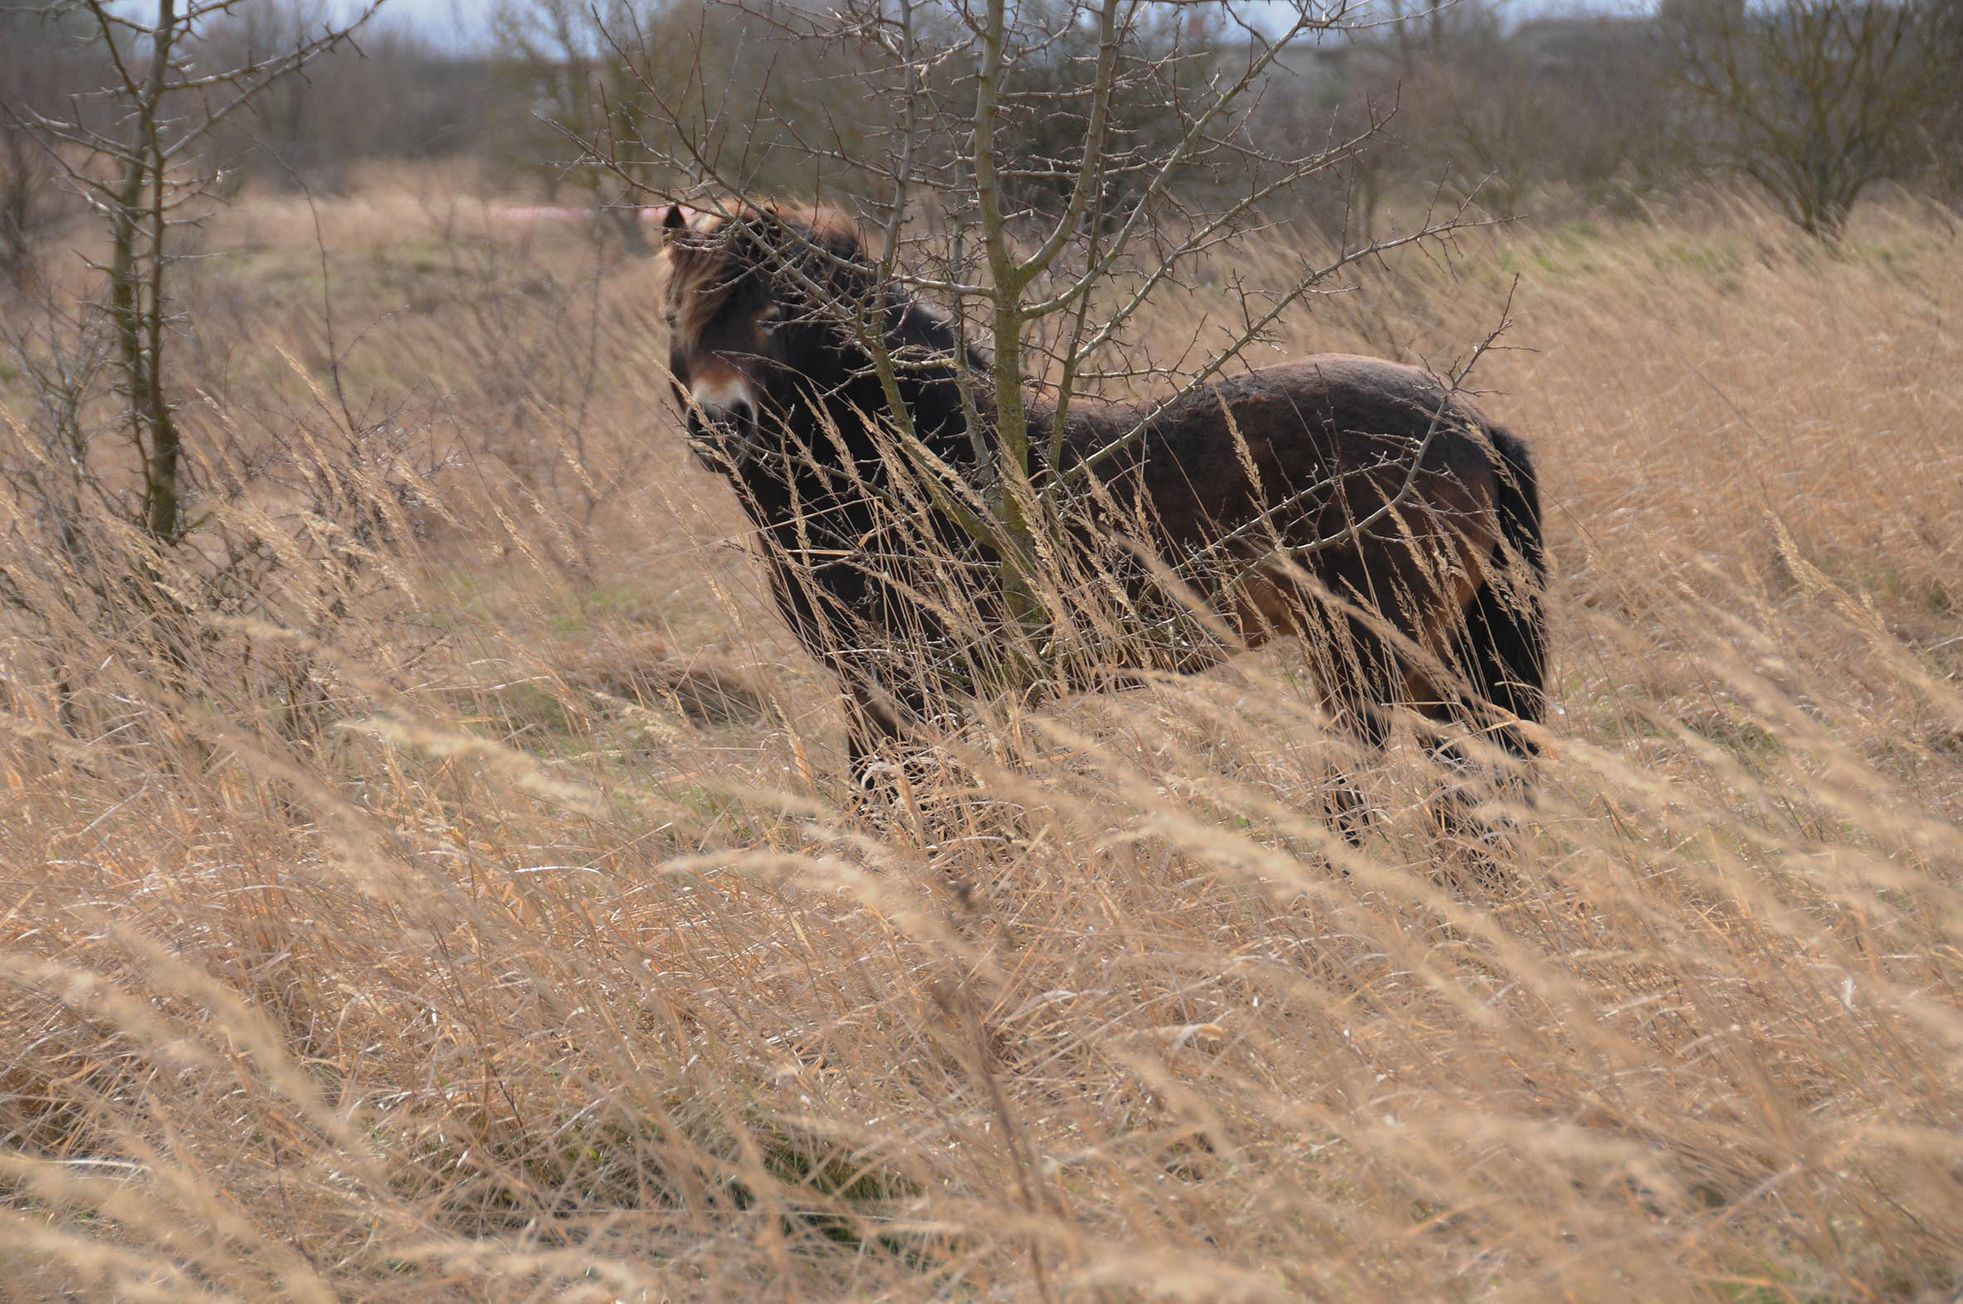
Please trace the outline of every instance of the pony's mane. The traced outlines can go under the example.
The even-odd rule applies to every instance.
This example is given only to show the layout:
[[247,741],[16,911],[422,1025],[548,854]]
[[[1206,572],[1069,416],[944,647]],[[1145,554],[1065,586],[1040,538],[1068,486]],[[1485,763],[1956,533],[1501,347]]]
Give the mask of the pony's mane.
[[867,258],[868,243],[858,223],[846,213],[832,207],[765,202],[740,205],[727,212],[694,211],[682,223],[669,228],[660,256],[669,277],[669,294],[677,307],[676,332],[684,338],[699,338],[743,279],[774,259],[800,260],[803,255],[820,254],[831,266],[814,266],[814,281],[837,283],[836,262],[861,263]]

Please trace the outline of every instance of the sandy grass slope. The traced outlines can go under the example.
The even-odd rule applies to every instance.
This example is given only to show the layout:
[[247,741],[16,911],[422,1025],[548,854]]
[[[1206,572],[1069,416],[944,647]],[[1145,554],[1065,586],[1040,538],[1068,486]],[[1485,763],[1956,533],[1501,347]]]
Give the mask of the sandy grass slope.
[[[1287,319],[1280,349],[1359,348],[1447,364],[1493,325],[1516,278],[1514,326],[1474,379],[1541,457],[1556,557],[1557,712],[1540,795],[1500,876],[1482,875],[1422,815],[1437,777],[1408,742],[1365,773],[1384,822],[1358,854],[1334,845],[1315,814],[1342,754],[1284,648],[1199,678],[994,721],[885,823],[847,811],[832,690],[777,630],[726,490],[687,460],[666,404],[654,268],[578,238],[494,232],[476,206],[401,187],[318,205],[325,261],[306,204],[265,197],[224,214],[190,293],[184,403],[210,517],[197,555],[156,558],[87,502],[57,532],[21,483],[54,474],[25,374],[0,376],[9,492],[0,558],[15,595],[0,624],[0,1296],[443,1298],[1944,1299],[1963,1285],[1963,1011],[1957,1002],[1963,919],[1963,255],[1951,225],[1908,209],[1866,214],[1843,250],[1808,248],[1751,211],[1467,238],[1451,258],[1410,259]],[[1268,243],[1164,303],[1143,342],[1172,350],[1226,312],[1230,276],[1282,275],[1296,251]],[[161,605],[101,576],[145,567],[182,597]]]

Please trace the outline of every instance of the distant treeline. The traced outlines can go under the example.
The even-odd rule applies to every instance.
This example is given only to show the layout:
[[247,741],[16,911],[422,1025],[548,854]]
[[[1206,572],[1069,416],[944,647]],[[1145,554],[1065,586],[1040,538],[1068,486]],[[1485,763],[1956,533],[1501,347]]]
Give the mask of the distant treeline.
[[[1748,9],[1741,0],[1672,0],[1642,17],[1585,15],[1515,21],[1489,0],[1467,0],[1396,23],[1299,42],[1278,61],[1231,124],[1250,174],[1305,140],[1370,137],[1356,155],[1286,201],[1324,225],[1368,218],[1382,202],[1432,193],[1475,199],[1490,214],[1636,208],[1661,195],[1725,174],[1754,179],[1802,225],[1832,231],[1857,196],[1881,179],[1911,184],[1951,203],[1963,195],[1963,11],[1957,0],[1782,0]],[[379,16],[358,43],[275,85],[218,137],[205,163],[222,182],[345,188],[359,165],[378,160],[471,160],[493,190],[525,189],[553,202],[617,202],[641,185],[674,184],[674,158],[700,157],[746,185],[783,191],[852,184],[852,160],[891,130],[892,103],[866,94],[873,44],[813,38],[812,11],[772,0],[709,6],[645,0],[511,0],[497,12],[488,53],[459,54]],[[59,207],[26,126],[37,111],[69,108],[114,76],[95,23],[69,7],[0,9],[0,239],[21,243]],[[1088,77],[1096,46],[1080,7],[1065,0],[1034,0],[1017,20],[1046,35],[1021,72],[1045,108],[1009,128],[1014,148],[1066,175],[1085,117],[1070,106],[1071,81]],[[1141,16],[1128,38],[1156,57],[1194,84],[1249,60],[1248,38],[1197,7]],[[203,32],[217,60],[289,47],[323,17],[318,0],[252,0]],[[962,63],[949,58],[918,89],[945,137],[930,147],[959,151]],[[1108,148],[1148,151],[1158,107],[1143,94],[1113,106],[1120,122]],[[1188,184],[1232,188],[1248,182],[1215,169]],[[957,45],[954,12],[922,9],[924,25],[942,22]],[[1022,198],[1042,208],[1041,185]]]

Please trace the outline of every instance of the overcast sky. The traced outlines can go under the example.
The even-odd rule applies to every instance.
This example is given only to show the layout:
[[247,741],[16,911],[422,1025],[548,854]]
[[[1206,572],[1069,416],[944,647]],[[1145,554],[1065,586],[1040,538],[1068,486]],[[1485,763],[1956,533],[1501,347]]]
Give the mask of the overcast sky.
[[415,28],[447,47],[468,48],[483,44],[488,36],[489,17],[494,0],[384,0],[380,16],[393,25],[399,24]]

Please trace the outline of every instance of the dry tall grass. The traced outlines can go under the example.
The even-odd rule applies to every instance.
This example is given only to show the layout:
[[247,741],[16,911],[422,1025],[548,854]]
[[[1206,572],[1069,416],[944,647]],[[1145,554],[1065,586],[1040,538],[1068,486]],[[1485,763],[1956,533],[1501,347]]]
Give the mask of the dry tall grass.
[[[418,1298],[1943,1298],[1963,1284],[1963,1013],[1958,1002],[1963,822],[1963,260],[1952,228],[1923,212],[1869,213],[1840,253],[1799,244],[1752,212],[1468,239],[1451,262],[1412,260],[1290,319],[1286,350],[1350,348],[1445,360],[1488,329],[1517,272],[1516,327],[1476,378],[1541,458],[1558,570],[1554,741],[1504,887],[1469,877],[1419,812],[1437,777],[1408,744],[1366,774],[1384,825],[1353,855],[1315,817],[1340,755],[1283,647],[1199,678],[1000,720],[886,825],[847,813],[834,690],[778,629],[726,489],[685,457],[663,382],[654,269],[564,236],[487,236],[480,212],[395,190],[320,206],[324,264],[305,205],[256,199],[222,216],[193,294],[186,421],[209,456],[206,532],[253,582],[215,587],[216,559],[152,558],[83,503],[63,554],[20,498],[8,504],[0,566],[20,595],[0,626],[0,889],[0,1295]],[[0,388],[12,475],[51,474],[22,375]],[[1149,327],[1168,350],[1190,338],[1219,288],[1198,282]],[[152,566],[187,598],[149,608],[86,570]],[[1241,275],[1288,262],[1280,247],[1245,252]]]

